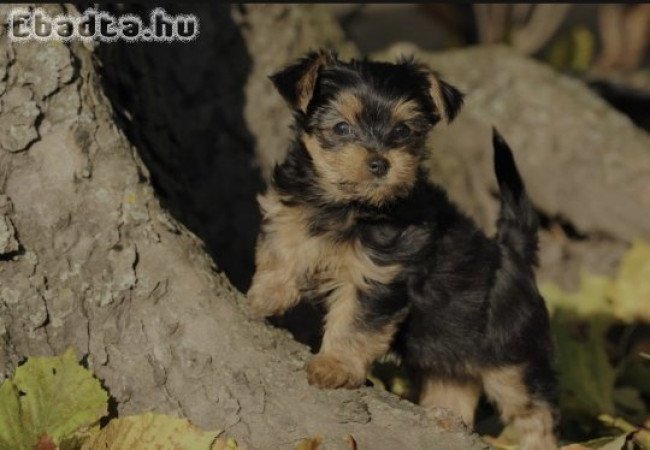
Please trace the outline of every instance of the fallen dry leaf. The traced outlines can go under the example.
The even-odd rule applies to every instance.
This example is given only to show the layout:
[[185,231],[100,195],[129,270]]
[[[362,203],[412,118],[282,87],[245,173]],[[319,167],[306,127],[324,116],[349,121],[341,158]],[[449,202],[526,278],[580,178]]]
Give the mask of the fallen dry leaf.
[[295,448],[295,450],[317,450],[322,442],[322,436],[314,436],[316,437],[304,439],[300,441]]

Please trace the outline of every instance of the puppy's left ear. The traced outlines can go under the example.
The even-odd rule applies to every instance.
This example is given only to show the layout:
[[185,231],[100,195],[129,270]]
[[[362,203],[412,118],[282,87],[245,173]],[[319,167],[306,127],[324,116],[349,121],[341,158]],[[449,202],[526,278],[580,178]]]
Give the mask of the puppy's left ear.
[[452,122],[459,112],[463,104],[464,94],[455,87],[440,78],[437,74],[433,74],[430,80],[431,84],[431,88],[430,93],[435,104],[442,118],[448,123]]
[[332,52],[327,50],[321,50],[317,52],[311,52],[287,67],[269,77],[278,91],[294,110],[305,113],[308,105],[313,95],[318,75],[322,68],[330,64],[336,59],[336,55]]
[[430,86],[429,92],[436,108],[438,115],[448,123],[452,122],[459,112],[463,104],[464,94],[455,87],[445,81],[435,72],[429,71],[428,78]]

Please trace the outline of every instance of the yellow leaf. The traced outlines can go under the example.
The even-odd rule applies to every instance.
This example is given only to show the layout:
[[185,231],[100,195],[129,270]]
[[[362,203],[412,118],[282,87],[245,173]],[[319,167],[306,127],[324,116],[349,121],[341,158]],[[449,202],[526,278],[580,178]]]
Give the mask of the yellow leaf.
[[624,450],[628,435],[627,433],[618,436],[601,438],[581,443],[576,443],[561,447],[559,450]]
[[[613,417],[606,414],[602,414],[597,418],[602,422],[607,425],[621,430],[626,433],[625,436],[631,435],[636,443],[640,445],[642,449],[650,449],[650,431],[646,429],[633,424],[620,417]],[[604,450],[610,450],[609,448],[605,449],[603,446]]]
[[572,28],[572,40],[574,44],[574,52],[571,64],[571,67],[574,71],[581,72],[587,71],[590,66],[594,56],[595,39],[593,34],[586,26],[580,25]]
[[618,272],[617,277],[609,293],[612,297],[615,308],[615,316],[627,322],[642,321],[650,323],[650,244],[640,241],[635,241],[628,252],[623,256]]
[[322,442],[322,436],[317,436],[315,437],[301,440],[294,449],[296,450],[317,450]]
[[110,421],[107,426],[87,440],[82,447],[82,450],[130,450],[135,449],[150,450],[200,450],[229,449],[227,439],[216,439],[220,432],[216,431],[206,432],[201,430],[193,425],[187,420],[154,413],[146,413],[141,415],[128,416]]
[[613,280],[603,276],[591,274],[585,272],[581,273],[580,285],[577,291],[568,293],[552,283],[541,283],[540,288],[551,313],[559,307],[572,310],[577,315],[585,318],[597,315],[608,316],[629,323],[640,321],[650,323],[650,244],[637,239],[623,257],[616,276]]
[[559,308],[572,311],[577,316],[583,318],[587,318],[598,315],[611,316],[613,308],[612,303],[607,294],[611,291],[612,281],[606,277],[582,272],[580,276],[580,284],[578,290],[574,292],[566,292],[553,283],[540,283],[540,289],[551,315]]
[[235,450],[239,449],[239,448],[235,439],[231,438],[219,438],[214,441],[210,450]]

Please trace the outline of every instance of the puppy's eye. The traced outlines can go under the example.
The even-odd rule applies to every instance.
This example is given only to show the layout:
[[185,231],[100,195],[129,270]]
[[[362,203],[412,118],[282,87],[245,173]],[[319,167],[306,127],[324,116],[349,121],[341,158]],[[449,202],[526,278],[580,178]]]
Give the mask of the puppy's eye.
[[340,136],[346,136],[351,134],[352,132],[351,126],[346,122],[340,122],[336,124],[335,124],[333,128],[334,133]]
[[411,130],[406,124],[402,123],[400,123],[394,127],[391,133],[393,138],[398,139],[402,139],[406,138],[411,135]]

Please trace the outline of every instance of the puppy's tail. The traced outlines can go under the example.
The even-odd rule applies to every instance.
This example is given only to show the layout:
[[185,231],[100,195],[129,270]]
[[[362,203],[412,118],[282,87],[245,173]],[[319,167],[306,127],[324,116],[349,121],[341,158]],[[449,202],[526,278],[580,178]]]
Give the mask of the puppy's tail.
[[501,207],[497,224],[497,234],[496,238],[499,243],[506,246],[523,258],[530,265],[537,265],[538,231],[538,217],[531,203],[526,194],[524,185],[515,163],[513,155],[508,145],[495,128],[493,128],[494,167],[500,191]]

